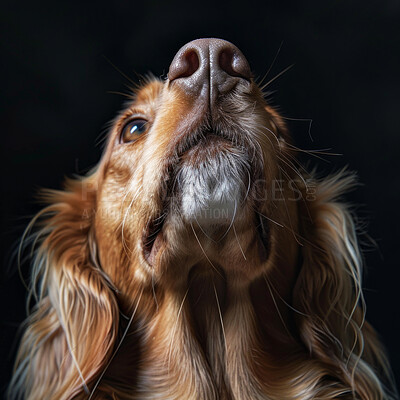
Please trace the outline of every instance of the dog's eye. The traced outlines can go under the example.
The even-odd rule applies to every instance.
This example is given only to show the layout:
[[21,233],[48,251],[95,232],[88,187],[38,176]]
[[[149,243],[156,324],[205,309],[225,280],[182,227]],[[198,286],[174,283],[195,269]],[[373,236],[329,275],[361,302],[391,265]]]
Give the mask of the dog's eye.
[[127,123],[122,130],[120,138],[120,142],[123,143],[127,143],[132,142],[136,140],[147,131],[148,127],[147,128],[148,121],[144,119],[134,119]]

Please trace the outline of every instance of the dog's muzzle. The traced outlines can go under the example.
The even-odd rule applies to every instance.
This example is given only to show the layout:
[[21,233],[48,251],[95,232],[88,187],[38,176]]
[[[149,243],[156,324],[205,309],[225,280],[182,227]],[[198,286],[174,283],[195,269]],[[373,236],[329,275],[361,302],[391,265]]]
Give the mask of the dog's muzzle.
[[[204,225],[227,223],[233,220],[246,191],[248,176],[248,153],[242,148],[235,147],[234,143],[212,128],[208,132],[204,132],[196,144],[183,155],[177,176],[177,185],[180,204],[180,213],[187,222],[197,222]],[[218,39],[200,39],[191,42],[182,47],[175,56],[170,66],[168,76],[170,84],[179,86],[185,93],[198,98],[208,106],[209,120],[213,121],[213,112],[216,113],[217,104],[221,98],[228,95],[239,83],[244,81],[249,82],[251,78],[250,68],[246,59],[237,47],[226,41]]]

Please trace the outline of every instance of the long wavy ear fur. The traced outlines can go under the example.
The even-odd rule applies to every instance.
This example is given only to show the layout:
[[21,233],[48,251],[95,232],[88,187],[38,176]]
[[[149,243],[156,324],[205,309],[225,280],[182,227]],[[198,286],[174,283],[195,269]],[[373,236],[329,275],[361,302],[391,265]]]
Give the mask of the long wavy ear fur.
[[69,181],[65,191],[49,191],[44,193],[45,200],[50,204],[31,223],[41,227],[33,236],[33,241],[37,244],[33,270],[33,283],[32,292],[36,298],[37,303],[31,315],[26,322],[26,328],[17,358],[14,375],[9,390],[9,398],[40,399],[64,399],[88,397],[89,388],[110,358],[116,338],[119,314],[117,304],[111,286],[97,264],[95,243],[92,234],[92,220],[94,212],[95,192],[86,190],[95,184],[96,175],[94,174],[82,180]]
[[351,214],[346,206],[337,201],[339,196],[354,184],[354,177],[345,173],[340,174],[316,183],[315,192],[309,195],[300,213],[302,230],[301,234],[303,263],[294,292],[294,306],[298,311],[297,322],[301,338],[312,356],[322,361],[329,371],[335,371],[338,379],[351,389],[355,398],[368,399],[386,399],[397,398],[391,377],[389,365],[379,342],[373,329],[365,320],[365,310],[361,288],[361,258],[357,241],[355,225]]

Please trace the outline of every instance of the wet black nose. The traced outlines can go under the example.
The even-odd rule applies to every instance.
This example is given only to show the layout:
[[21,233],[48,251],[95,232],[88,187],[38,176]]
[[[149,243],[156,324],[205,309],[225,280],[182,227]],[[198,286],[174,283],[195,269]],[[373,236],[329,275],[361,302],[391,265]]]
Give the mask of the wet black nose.
[[209,89],[212,95],[211,97],[214,101],[216,95],[226,93],[233,89],[240,80],[250,81],[251,77],[251,73],[249,65],[246,59],[239,49],[231,43],[220,39],[199,39],[190,42],[181,48],[175,56],[170,66],[168,76],[170,82],[176,81],[191,93],[200,95],[205,90]]

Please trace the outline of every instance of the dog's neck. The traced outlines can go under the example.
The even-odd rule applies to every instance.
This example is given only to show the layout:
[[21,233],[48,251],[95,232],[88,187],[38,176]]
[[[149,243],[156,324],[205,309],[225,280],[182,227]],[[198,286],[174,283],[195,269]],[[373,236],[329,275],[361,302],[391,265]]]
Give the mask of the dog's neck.
[[[165,293],[157,318],[152,321],[146,338],[143,370],[139,378],[141,384],[148,389],[149,398],[157,397],[156,393],[162,398],[187,399],[210,398],[257,398],[257,385],[249,358],[253,357],[255,349],[261,350],[257,342],[254,312],[248,290],[227,287],[222,278],[215,276],[211,281],[204,276],[194,278],[191,283],[194,288],[178,295],[174,293]],[[203,286],[200,292],[199,285]]]
[[[155,318],[149,318],[143,325],[146,331],[142,337],[142,367],[137,378],[139,385],[143,390],[139,398],[185,399],[212,398],[227,399],[236,398],[251,399],[266,398],[260,383],[264,378],[259,371],[266,371],[267,364],[272,365],[273,352],[268,356],[269,349],[282,348],[282,339],[288,349],[292,339],[286,331],[291,323],[284,311],[277,308],[276,300],[268,289],[268,284],[263,277],[252,283],[243,284],[237,280],[232,280],[221,271],[215,269],[205,260],[192,268],[186,289],[178,291],[173,287],[160,294],[147,292],[147,296],[158,297],[157,302],[158,311]],[[265,329],[268,325],[273,326],[276,331],[272,332]],[[281,291],[278,296],[286,296]],[[155,302],[154,298],[148,300]]]

